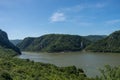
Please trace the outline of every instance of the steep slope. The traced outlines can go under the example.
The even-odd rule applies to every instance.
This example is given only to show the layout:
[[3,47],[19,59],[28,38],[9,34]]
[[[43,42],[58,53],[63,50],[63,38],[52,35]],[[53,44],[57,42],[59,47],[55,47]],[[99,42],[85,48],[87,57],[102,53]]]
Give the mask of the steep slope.
[[17,40],[10,40],[10,42],[14,44],[15,45],[16,45],[21,42],[23,41],[19,39],[15,39]]
[[98,41],[88,46],[86,49],[87,50],[98,52],[120,52],[120,31],[116,31],[114,32],[104,39]]
[[86,47],[90,42],[90,41],[80,36],[74,35],[57,34],[47,34],[49,35],[44,35],[40,37],[36,38],[25,38],[21,43],[17,45],[21,50],[30,51],[41,51],[54,52],[69,51],[79,51]]
[[82,36],[89,40],[93,42],[95,42],[99,40],[103,39],[107,37],[106,35],[90,35],[86,36]]
[[21,54],[20,50],[18,49],[20,48],[18,48],[11,43],[8,38],[7,33],[1,30],[0,31],[0,51],[1,55],[3,53],[9,53],[14,52],[15,54],[13,55],[20,54]]
[[29,46],[31,45],[35,38],[29,37],[26,38],[21,42],[16,45],[22,50],[28,50]]

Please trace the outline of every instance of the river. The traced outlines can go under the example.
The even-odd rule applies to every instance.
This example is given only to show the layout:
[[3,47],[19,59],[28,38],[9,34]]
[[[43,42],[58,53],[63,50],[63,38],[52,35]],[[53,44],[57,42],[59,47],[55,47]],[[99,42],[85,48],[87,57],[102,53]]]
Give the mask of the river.
[[61,53],[45,53],[29,52],[22,52],[22,55],[18,56],[20,58],[24,59],[28,59],[32,60],[36,62],[41,62],[54,64],[61,67],[62,66],[69,66],[74,65],[78,68],[82,68],[84,70],[88,77],[95,77],[96,75],[100,75],[99,68],[103,68],[105,64],[106,66],[107,64],[112,66],[116,66],[120,65],[120,54],[118,53],[99,53],[83,52],[77,52]]

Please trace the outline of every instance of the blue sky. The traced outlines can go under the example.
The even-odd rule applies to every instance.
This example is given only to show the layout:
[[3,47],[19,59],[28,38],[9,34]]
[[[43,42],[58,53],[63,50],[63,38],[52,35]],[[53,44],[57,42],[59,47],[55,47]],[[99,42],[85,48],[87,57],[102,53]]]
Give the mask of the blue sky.
[[37,37],[46,34],[54,33],[67,34],[75,34],[84,36],[87,35],[107,35],[113,32],[113,31],[120,30],[120,0],[0,0],[0,29],[1,29],[7,32],[10,39],[22,39],[29,36],[33,37]]

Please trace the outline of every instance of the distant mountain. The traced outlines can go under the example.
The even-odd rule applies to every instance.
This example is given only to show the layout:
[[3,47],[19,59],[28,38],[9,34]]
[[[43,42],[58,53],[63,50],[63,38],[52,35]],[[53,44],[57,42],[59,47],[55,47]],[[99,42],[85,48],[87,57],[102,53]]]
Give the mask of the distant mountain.
[[90,41],[80,36],[76,35],[59,34],[47,34],[49,35],[44,35],[40,37],[34,38],[29,37],[24,39],[22,42],[17,45],[21,50],[26,51],[40,51],[55,52],[74,51],[79,51],[83,50],[86,46],[90,44]]
[[102,39],[108,37],[105,35],[87,35],[89,36],[84,36],[85,38],[93,42],[95,42]]
[[15,45],[16,45],[21,42],[23,41],[19,39],[15,39],[17,40],[10,40],[10,42],[14,44]]
[[111,34],[107,37],[92,44],[87,47],[86,50],[98,52],[120,52],[120,30],[118,31],[116,31]]
[[11,43],[8,38],[7,33],[1,30],[0,31],[0,54],[6,55],[2,53],[7,53],[5,54],[10,53],[13,55],[21,54],[20,50],[18,49],[20,48],[18,48]]

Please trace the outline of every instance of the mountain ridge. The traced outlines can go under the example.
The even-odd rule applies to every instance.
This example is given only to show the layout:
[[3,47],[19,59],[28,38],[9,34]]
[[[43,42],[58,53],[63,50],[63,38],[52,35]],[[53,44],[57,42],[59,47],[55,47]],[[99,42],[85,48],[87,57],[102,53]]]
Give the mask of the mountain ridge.
[[108,36],[107,37],[92,44],[87,47],[86,50],[97,52],[120,52],[120,30],[119,30],[117,31],[116,31],[112,33]]
[[90,41],[81,36],[76,35],[62,34],[48,34],[35,38],[29,37],[24,39],[22,43],[21,41],[21,43],[17,45],[21,50],[32,51],[45,51],[50,52],[48,51],[52,52],[56,52],[69,51],[80,51],[90,43]]
[[82,36],[89,40],[93,42],[95,42],[104,38],[108,36],[106,35],[90,35],[86,36]]
[[[0,29],[0,51],[4,52],[5,51],[6,53],[9,53],[9,51],[12,51],[13,52],[14,51],[14,52],[16,52],[16,56],[17,54],[21,54],[21,53],[20,51],[19,48],[13,45],[12,43],[9,41],[7,33],[5,31],[3,31]],[[3,50],[4,49],[4,50]],[[13,50],[13,51],[12,50]]]

